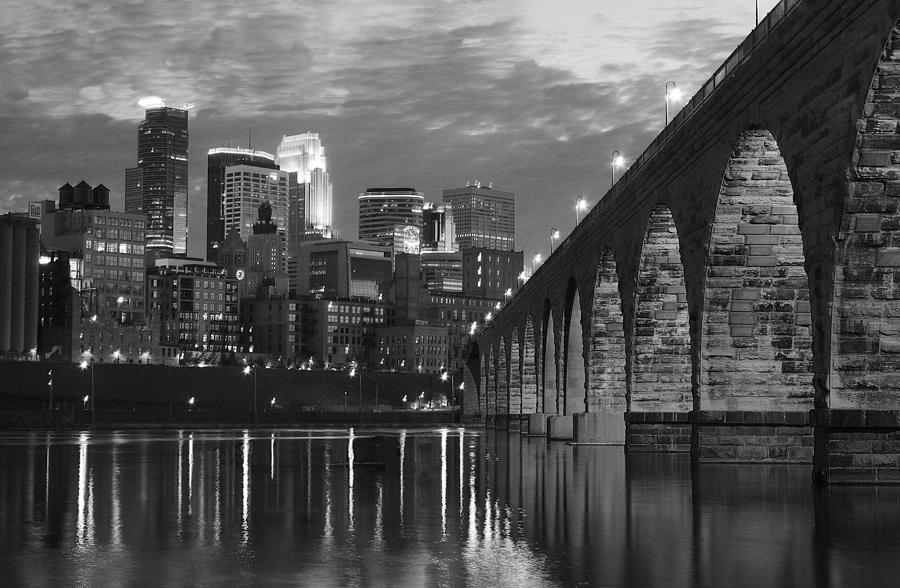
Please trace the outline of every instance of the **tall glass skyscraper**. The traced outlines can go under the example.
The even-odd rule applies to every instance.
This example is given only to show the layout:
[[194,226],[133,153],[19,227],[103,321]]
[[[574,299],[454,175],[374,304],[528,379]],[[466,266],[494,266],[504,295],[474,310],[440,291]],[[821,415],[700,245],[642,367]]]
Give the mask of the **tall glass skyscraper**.
[[149,257],[163,257],[173,254],[183,254],[187,252],[188,208],[188,107],[182,109],[166,107],[163,99],[149,96],[138,103],[145,108],[145,118],[138,127],[138,167],[126,169],[125,204],[126,211],[143,213],[147,217],[146,234],[146,252]]
[[295,135],[284,135],[276,151],[275,161],[281,170],[291,173],[296,173],[299,186],[298,197],[303,199],[303,208],[305,219],[305,234],[330,237],[332,233],[333,202],[332,185],[327,170],[325,149],[318,134],[308,132]]
[[208,150],[207,210],[206,260],[218,263],[218,251],[226,236],[223,202],[225,187],[225,179],[226,167],[244,164],[250,165],[260,168],[276,169],[273,155],[265,152],[251,149],[221,147]]

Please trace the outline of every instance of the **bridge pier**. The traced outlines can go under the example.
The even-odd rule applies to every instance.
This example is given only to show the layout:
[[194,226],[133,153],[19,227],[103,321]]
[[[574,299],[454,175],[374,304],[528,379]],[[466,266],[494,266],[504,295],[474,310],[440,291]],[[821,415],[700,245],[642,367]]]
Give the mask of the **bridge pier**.
[[573,442],[577,444],[620,445],[625,445],[625,423],[621,414],[587,413],[577,413],[573,415]]
[[526,434],[534,436],[547,436],[547,429],[548,415],[538,412],[528,415],[527,427]]
[[547,431],[548,439],[552,441],[559,440],[571,441],[573,438],[573,415],[550,415],[547,420]]
[[815,427],[815,450],[813,480],[820,484],[900,484],[900,410],[861,410],[819,409],[810,411],[811,421]]

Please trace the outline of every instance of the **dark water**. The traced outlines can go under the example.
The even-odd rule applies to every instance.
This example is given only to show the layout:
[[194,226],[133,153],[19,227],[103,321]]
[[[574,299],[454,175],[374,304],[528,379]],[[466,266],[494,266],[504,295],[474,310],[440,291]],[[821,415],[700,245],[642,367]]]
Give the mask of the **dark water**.
[[621,448],[577,447],[517,435],[454,429],[436,430],[326,430],[138,432],[0,436],[0,586],[121,586],[125,585],[478,586],[894,586],[900,582],[900,488],[843,487],[815,493],[805,467],[704,465],[692,472],[688,456],[655,454],[625,456]]

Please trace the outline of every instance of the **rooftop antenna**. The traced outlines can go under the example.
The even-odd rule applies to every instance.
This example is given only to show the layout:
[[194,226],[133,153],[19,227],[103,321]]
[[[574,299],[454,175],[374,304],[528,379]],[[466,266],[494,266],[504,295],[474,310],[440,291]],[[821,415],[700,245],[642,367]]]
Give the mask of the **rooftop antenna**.
[[252,126],[248,126],[248,148],[252,150]]

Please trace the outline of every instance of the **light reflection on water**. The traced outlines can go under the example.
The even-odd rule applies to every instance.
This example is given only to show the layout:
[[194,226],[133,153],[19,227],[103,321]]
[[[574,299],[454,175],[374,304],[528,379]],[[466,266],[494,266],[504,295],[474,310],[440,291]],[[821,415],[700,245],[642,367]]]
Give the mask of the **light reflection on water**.
[[344,585],[639,586],[793,586],[892,585],[900,571],[900,487],[839,487],[820,493],[811,488],[807,467],[691,465],[687,455],[625,454],[621,448],[573,446],[512,434],[456,429],[433,430],[270,430],[83,433],[0,436],[0,563],[5,585],[161,585],[281,583],[314,586]]

